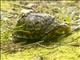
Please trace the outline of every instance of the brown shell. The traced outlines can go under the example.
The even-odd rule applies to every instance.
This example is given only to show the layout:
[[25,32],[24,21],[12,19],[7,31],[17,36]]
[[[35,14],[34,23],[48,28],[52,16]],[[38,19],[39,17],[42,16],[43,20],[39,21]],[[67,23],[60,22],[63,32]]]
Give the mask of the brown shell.
[[15,30],[14,28],[15,32],[13,34],[14,41],[17,42],[24,41],[28,43],[31,43],[39,41],[44,39],[44,37],[47,36],[45,39],[46,40],[49,38],[51,38],[55,36],[56,34],[60,34],[59,35],[61,34],[59,33],[64,34],[63,31],[65,32],[70,28],[66,25],[59,25],[62,23],[60,22],[57,20],[56,20],[49,15],[44,13],[31,13],[27,15],[23,15],[20,20],[18,20],[17,24]]

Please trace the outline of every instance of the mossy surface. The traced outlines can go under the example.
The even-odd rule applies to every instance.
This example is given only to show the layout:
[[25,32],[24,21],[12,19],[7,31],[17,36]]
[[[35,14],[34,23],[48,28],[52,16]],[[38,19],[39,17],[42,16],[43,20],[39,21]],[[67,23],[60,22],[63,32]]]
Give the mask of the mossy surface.
[[[69,36],[62,39],[65,39],[65,42],[60,42],[63,43],[63,45],[61,45],[55,48],[49,49],[43,47],[32,47],[28,49],[25,49],[24,51],[19,51],[15,53],[9,54],[9,53],[3,53],[1,54],[1,58],[2,60],[36,60],[38,58],[38,56],[42,56],[44,60],[80,60],[80,47],[78,45],[80,45],[80,38],[77,39],[77,37],[80,37],[80,31],[76,32]],[[72,45],[69,45],[69,43],[67,43],[68,42],[72,41],[72,39],[75,39],[77,41],[72,43],[76,43],[72,46]],[[66,42],[67,44],[64,43]],[[51,46],[53,46],[52,44]],[[76,45],[77,44],[77,45]]]

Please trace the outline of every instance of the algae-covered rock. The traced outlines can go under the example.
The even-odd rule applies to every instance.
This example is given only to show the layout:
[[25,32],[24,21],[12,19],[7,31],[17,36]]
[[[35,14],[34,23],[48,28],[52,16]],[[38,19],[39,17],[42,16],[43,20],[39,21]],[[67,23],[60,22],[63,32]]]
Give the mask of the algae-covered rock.
[[42,40],[46,40],[50,38],[50,40],[54,40],[54,38],[53,37],[65,34],[67,32],[68,33],[70,29],[70,27],[66,24],[63,22],[56,20],[54,16],[53,18],[51,15],[44,13],[38,13],[30,12],[32,13],[27,13],[29,14],[25,13],[22,15],[21,16],[17,23],[16,28],[14,30],[15,32],[13,34],[13,40],[16,42],[24,41],[28,43],[31,43],[36,42]]

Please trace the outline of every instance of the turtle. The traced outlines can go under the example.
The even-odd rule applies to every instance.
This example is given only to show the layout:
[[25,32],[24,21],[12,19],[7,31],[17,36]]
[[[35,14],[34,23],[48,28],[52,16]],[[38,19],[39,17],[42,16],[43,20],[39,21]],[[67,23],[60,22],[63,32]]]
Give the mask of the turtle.
[[16,43],[21,42],[32,43],[37,42],[43,40],[54,40],[55,35],[56,36],[59,36],[65,34],[67,34],[70,30],[70,26],[67,24],[63,22],[56,19],[55,16],[52,16],[46,13],[43,13],[35,12],[32,10],[24,10],[26,9],[22,10],[22,12],[20,16],[18,21],[17,22],[16,26],[15,27],[17,28],[14,28],[14,33],[12,34],[13,38],[13,41]]

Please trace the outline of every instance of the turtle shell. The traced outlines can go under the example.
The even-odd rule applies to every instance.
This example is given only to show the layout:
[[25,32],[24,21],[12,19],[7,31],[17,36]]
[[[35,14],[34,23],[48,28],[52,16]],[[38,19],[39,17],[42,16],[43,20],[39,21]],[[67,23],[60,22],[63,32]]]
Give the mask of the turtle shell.
[[[47,39],[46,38],[51,38],[55,35],[60,33],[58,32],[62,33],[61,32],[63,33],[63,28],[68,28],[67,27],[67,25],[60,25],[61,23],[53,18],[48,14],[44,13],[29,13],[31,14],[23,15],[22,16],[18,21],[16,25],[16,28],[14,29],[15,33],[14,31],[13,36],[14,40],[13,38],[14,42],[26,41],[24,42],[31,43],[35,42],[45,39],[43,38]],[[60,30],[59,32],[59,28],[60,26]],[[51,37],[48,37],[49,35]],[[45,38],[46,35],[47,37]],[[62,28],[62,32],[61,30]],[[64,29],[66,30],[68,29]]]

